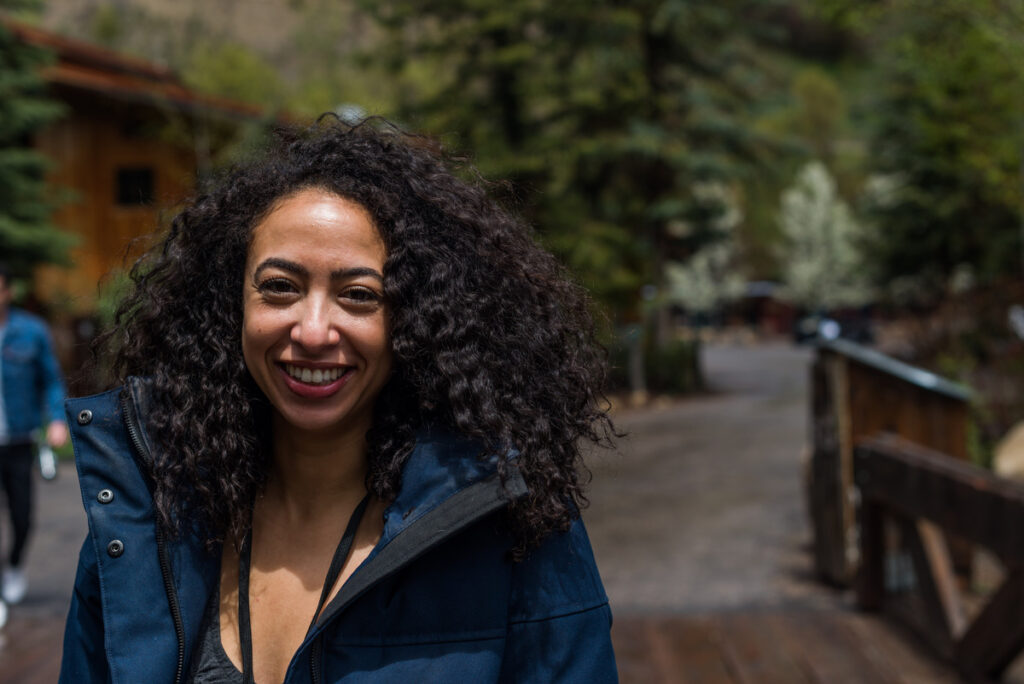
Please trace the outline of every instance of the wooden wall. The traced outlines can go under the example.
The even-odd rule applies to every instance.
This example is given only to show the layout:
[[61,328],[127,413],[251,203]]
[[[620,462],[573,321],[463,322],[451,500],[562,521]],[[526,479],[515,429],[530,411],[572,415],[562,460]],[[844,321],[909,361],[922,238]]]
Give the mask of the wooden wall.
[[[67,99],[68,114],[36,137],[36,147],[51,160],[51,184],[56,197],[63,200],[54,216],[55,225],[79,237],[79,243],[71,252],[72,267],[45,266],[37,271],[35,284],[37,297],[55,310],[74,315],[88,314],[94,310],[99,281],[113,270],[124,266],[126,250],[134,239],[154,233],[191,189],[194,176],[194,157],[188,150],[161,140],[159,112],[138,106],[85,97]],[[152,168],[154,203],[149,205],[124,205],[117,202],[117,172],[124,168]]]

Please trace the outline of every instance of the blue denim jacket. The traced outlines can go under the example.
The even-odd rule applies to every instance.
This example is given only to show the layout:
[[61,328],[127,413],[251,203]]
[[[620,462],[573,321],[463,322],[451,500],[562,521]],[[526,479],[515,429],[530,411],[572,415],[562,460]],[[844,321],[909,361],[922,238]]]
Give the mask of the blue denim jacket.
[[30,438],[30,433],[47,421],[63,418],[64,385],[58,363],[54,355],[48,331],[44,322],[38,318],[16,308],[9,309],[1,350],[2,358],[2,386],[4,406],[8,425],[8,441],[24,441]]
[[[511,682],[602,684],[618,681],[610,637],[611,615],[583,524],[578,520],[567,533],[553,535],[519,564],[506,557],[512,540],[502,520],[508,498],[527,492],[522,478],[513,475],[503,486],[475,443],[443,432],[422,432],[405,467],[400,492],[386,511],[381,541],[330,602],[294,656],[285,678],[286,683]],[[220,553],[191,538],[165,539],[155,525],[145,464],[151,446],[143,426],[147,389],[135,379],[124,390],[67,402],[82,494],[89,521],[89,534],[83,545],[65,635],[61,682],[185,683],[206,603],[219,578]]]

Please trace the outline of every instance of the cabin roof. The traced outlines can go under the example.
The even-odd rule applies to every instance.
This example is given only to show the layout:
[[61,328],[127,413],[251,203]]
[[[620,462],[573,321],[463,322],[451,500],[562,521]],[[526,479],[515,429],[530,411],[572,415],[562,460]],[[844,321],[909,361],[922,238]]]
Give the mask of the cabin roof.
[[99,94],[122,101],[169,105],[185,111],[206,111],[234,118],[258,118],[264,113],[261,107],[231,99],[200,93],[187,87],[173,70],[140,58],[130,56],[87,42],[73,39],[5,17],[0,17],[4,26],[23,42],[50,50],[56,55],[55,62],[44,69],[42,75],[51,85],[83,92]]

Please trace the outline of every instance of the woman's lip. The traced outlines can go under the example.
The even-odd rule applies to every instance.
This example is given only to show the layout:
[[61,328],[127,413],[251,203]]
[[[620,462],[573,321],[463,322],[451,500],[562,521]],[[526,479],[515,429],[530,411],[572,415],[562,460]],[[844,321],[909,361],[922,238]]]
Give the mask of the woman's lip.
[[[282,363],[277,366],[285,384],[292,392],[303,398],[318,399],[331,396],[342,388],[352,374],[351,367],[340,366],[346,370],[335,380],[329,383],[314,385],[302,382],[294,378],[287,372]],[[318,368],[338,368],[338,364],[322,364]],[[316,368],[317,366],[301,364],[303,368]],[[301,365],[292,363],[296,366]]]
[[321,369],[348,368],[348,366],[334,362],[322,362],[300,361],[277,361],[276,364],[281,367],[289,365],[301,368],[308,368],[312,370]]

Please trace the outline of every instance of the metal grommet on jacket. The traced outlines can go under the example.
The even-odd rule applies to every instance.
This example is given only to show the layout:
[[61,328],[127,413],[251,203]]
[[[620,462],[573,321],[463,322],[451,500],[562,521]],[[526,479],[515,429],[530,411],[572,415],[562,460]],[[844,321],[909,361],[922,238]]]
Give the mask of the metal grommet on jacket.
[[107,544],[107,551],[108,555],[113,558],[118,558],[124,553],[124,545],[122,541],[117,539],[114,539]]
[[107,504],[113,501],[114,495],[111,489],[103,489],[98,493],[96,498],[99,502],[103,504]]
[[81,425],[86,425],[91,422],[93,416],[92,411],[85,409],[80,411],[77,417],[77,422]]

